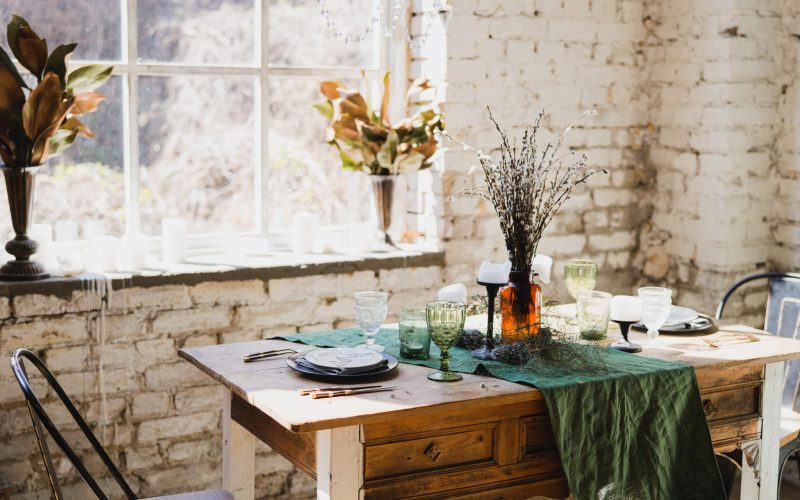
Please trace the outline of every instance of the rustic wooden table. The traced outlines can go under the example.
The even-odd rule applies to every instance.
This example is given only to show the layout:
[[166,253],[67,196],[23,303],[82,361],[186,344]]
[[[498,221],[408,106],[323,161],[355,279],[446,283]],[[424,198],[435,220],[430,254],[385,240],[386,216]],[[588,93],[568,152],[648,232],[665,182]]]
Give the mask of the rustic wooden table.
[[[397,391],[317,400],[299,396],[296,390],[320,385],[290,370],[282,358],[244,364],[244,354],[283,347],[308,348],[276,339],[252,342],[181,349],[180,355],[223,385],[224,485],[238,499],[251,499],[254,494],[254,439],[260,439],[317,480],[318,498],[348,499],[365,498],[529,498],[536,495],[562,499],[569,494],[555,446],[543,397],[534,387],[467,374],[461,382],[446,384],[427,380],[429,368],[402,364],[387,384],[397,386]],[[712,348],[699,336],[661,336],[655,346],[647,346],[641,355],[689,363],[695,367],[715,449],[720,452],[743,448],[747,457],[742,476],[742,498],[766,500],[774,498],[778,480],[780,401],[784,361],[800,357],[800,342],[762,334],[756,342]],[[729,326],[723,332],[764,333],[748,327]],[[633,341],[645,339],[641,334],[632,334]]]

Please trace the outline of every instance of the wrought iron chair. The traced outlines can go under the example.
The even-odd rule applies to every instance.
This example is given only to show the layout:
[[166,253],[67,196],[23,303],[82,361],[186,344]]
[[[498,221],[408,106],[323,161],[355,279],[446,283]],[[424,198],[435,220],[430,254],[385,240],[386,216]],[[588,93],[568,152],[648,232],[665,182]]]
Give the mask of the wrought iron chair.
[[[758,281],[768,280],[769,290],[764,330],[775,335],[796,339],[800,336],[800,273],[768,272],[747,276],[734,283],[723,296],[716,311],[716,318],[721,319],[725,307],[728,301],[738,289],[747,284]],[[797,395],[800,382],[800,360],[793,360],[786,363],[785,368],[782,398],[781,423],[780,475],[782,477],[787,464],[791,458],[800,459],[800,415]],[[780,480],[779,482],[778,498],[780,498]]]
[[[16,349],[11,358],[12,369],[26,400],[29,410],[37,442],[43,458],[54,497],[58,500],[64,499],[47,443],[47,432],[62,451],[97,498],[104,500],[108,497],[88,471],[81,460],[63,437],[47,413],[30,385],[23,358],[31,363],[46,380],[70,414],[122,491],[126,499],[138,499],[132,490],[56,379],[43,362],[32,351],[25,349]],[[233,500],[233,496],[228,492],[220,490],[154,497],[163,500]]]

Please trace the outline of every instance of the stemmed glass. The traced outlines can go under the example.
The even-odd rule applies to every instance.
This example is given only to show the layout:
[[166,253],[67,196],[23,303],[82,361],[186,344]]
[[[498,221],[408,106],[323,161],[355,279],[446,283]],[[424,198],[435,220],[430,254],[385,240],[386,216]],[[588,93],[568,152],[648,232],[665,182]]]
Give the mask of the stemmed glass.
[[466,304],[446,301],[435,301],[427,304],[426,311],[427,324],[432,340],[441,350],[440,369],[432,374],[428,375],[428,379],[436,381],[451,382],[461,380],[462,376],[456,372],[451,372],[449,367],[450,357],[449,349],[455,344],[463,328],[466,317]]
[[641,320],[647,329],[648,338],[652,341],[656,339],[659,334],[659,330],[664,324],[669,315],[671,308],[671,298],[672,292],[670,289],[658,287],[643,287],[638,289],[638,295],[641,302]]
[[593,261],[582,259],[574,259],[567,262],[564,267],[564,272],[565,282],[568,292],[573,299],[577,300],[581,293],[593,291],[596,285],[597,266]]
[[354,294],[355,304],[354,308],[356,320],[364,333],[365,344],[359,345],[360,348],[366,348],[380,352],[384,351],[385,347],[376,343],[376,337],[378,332],[386,319],[388,310],[387,306],[388,294],[384,292],[362,291]]

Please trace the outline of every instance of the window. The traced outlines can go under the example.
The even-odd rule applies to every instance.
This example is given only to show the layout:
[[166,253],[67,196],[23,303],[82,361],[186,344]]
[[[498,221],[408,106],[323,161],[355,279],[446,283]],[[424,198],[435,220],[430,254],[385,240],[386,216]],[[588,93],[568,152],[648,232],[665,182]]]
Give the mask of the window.
[[[13,12],[26,18],[52,50],[57,44],[75,41],[79,44],[70,64],[75,68],[88,61],[109,61],[115,65],[114,75],[100,91],[108,97],[98,112],[87,116],[86,123],[98,136],[92,140],[80,140],[62,156],[50,159],[37,179],[35,222],[53,224],[62,219],[80,223],[83,238],[99,233],[118,235],[127,231],[159,236],[161,218],[179,216],[188,220],[190,233],[200,235],[261,234],[286,231],[296,211],[316,212],[323,224],[348,224],[366,222],[370,213],[368,178],[341,170],[336,154],[324,141],[326,122],[309,104],[319,100],[318,83],[326,79],[341,80],[377,96],[377,83],[388,66],[389,53],[384,36],[374,35],[359,44],[346,44],[334,37],[322,16],[316,0],[3,0],[0,13],[5,23]],[[326,4],[339,29],[362,33],[376,11],[378,0],[327,0]],[[3,236],[11,231],[8,216],[1,216],[0,227]],[[4,189],[0,201],[6,207]]]

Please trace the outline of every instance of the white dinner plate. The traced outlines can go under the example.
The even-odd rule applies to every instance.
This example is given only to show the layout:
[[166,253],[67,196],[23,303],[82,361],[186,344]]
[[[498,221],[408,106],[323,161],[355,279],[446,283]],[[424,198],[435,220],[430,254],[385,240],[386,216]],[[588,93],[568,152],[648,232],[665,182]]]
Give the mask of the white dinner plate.
[[690,308],[679,306],[672,306],[668,317],[664,324],[665,326],[686,323],[690,323],[699,317],[699,313],[696,311]]
[[305,360],[315,365],[326,368],[351,369],[362,369],[373,366],[376,366],[384,362],[384,358],[380,353],[373,350],[361,348],[339,347],[335,348],[323,348],[305,352]]

